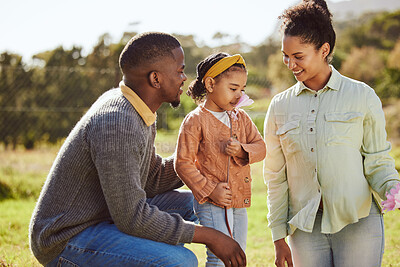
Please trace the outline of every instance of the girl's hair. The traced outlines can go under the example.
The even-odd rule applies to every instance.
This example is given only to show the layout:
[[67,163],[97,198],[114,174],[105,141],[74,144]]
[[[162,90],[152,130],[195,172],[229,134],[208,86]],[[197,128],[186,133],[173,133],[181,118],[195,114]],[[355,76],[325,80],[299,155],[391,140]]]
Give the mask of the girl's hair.
[[[207,57],[198,64],[196,69],[197,75],[196,79],[188,86],[187,95],[194,99],[196,103],[202,102],[206,96],[207,91],[204,85],[203,80],[204,76],[211,67],[223,58],[230,56],[230,55],[226,53],[221,52],[219,53],[213,54]],[[218,79],[227,73],[231,71],[242,70],[246,70],[245,65],[236,63],[215,77],[213,79]]]
[[323,0],[303,0],[302,2],[285,10],[283,14],[278,17],[282,22],[281,29],[284,35],[291,36],[300,37],[304,43],[313,44],[318,51],[324,43],[328,43],[330,46],[330,51],[327,57],[327,61],[330,62],[332,53],[335,45],[336,35],[332,25],[332,15],[328,9],[326,2]]

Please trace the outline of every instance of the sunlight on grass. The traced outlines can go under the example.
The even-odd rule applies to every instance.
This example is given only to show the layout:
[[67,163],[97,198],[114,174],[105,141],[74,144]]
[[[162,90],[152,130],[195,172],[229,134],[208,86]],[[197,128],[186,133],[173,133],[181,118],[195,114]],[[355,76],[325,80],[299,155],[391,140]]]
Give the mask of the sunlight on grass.
[[28,228],[31,215],[36,202],[32,200],[5,200],[0,202],[0,209],[1,213],[0,220],[0,266],[3,266],[1,261],[18,266],[41,266],[31,254],[29,249],[28,236]]
[[[28,227],[31,215],[39,192],[59,148],[51,148],[32,151],[8,151],[0,150],[0,189],[4,189],[12,198],[0,200],[0,266],[40,266],[31,254],[28,243]],[[249,266],[261,266],[265,267],[274,266],[274,250],[270,230],[267,226],[266,188],[263,181],[262,161],[251,166],[252,178],[252,205],[248,210],[248,236],[246,252]],[[385,232],[385,252],[382,266],[400,266],[400,230],[399,211],[384,214]],[[177,136],[176,132],[172,133],[158,132],[156,140],[157,152],[165,157],[173,154]],[[204,266],[206,256],[204,245],[196,244],[189,244],[185,246],[194,251],[199,260],[199,266]],[[396,159],[396,163],[400,164],[400,147],[395,147],[391,153]],[[0,198],[4,192],[0,191]],[[4,185],[8,185],[8,191]]]

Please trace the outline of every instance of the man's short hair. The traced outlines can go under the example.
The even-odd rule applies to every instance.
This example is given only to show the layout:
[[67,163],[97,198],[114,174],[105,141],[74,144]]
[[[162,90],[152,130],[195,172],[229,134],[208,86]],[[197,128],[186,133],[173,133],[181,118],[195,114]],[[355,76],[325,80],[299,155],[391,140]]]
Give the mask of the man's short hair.
[[171,35],[166,33],[156,32],[146,32],[135,36],[127,43],[120,55],[119,61],[119,65],[123,73],[127,70],[133,68],[139,67],[145,63],[153,63],[157,61],[161,58],[167,56],[173,57],[172,50],[181,46],[179,42],[175,37]]

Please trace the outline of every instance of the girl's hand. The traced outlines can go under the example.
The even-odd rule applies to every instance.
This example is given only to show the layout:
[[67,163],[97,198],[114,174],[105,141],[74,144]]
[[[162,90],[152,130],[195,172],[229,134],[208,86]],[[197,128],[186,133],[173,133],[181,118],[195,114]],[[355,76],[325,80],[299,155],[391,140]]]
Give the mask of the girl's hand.
[[222,182],[218,184],[210,195],[209,197],[216,203],[223,206],[228,206],[231,204],[232,200],[232,193],[227,183],[223,182]]
[[228,141],[227,145],[225,149],[225,153],[229,155],[230,156],[237,156],[241,151],[242,150],[241,143],[235,139],[231,138]]

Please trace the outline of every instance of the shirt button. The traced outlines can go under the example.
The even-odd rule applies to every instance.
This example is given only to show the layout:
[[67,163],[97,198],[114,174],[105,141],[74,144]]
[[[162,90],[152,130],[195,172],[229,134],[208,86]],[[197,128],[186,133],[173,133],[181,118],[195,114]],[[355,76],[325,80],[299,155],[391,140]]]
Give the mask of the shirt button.
[[311,110],[311,113],[315,113],[315,110]]
[[250,202],[248,198],[244,199],[244,203],[246,204],[250,204],[248,203]]
[[313,128],[310,128],[310,132],[313,132]]
[[245,177],[244,180],[245,183],[248,183],[249,182],[249,178],[247,177]]
[[317,97],[319,95],[315,94],[314,97]]
[[314,152],[314,148],[311,148],[311,152]]

